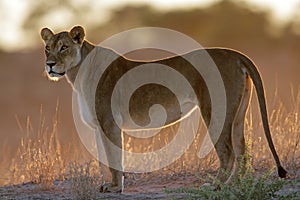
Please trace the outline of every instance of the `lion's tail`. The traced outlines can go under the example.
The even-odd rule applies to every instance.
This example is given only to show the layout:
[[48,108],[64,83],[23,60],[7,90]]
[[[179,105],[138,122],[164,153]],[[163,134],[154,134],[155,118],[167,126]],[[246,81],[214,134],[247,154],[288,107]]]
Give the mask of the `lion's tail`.
[[261,115],[262,120],[265,133],[269,147],[273,155],[278,170],[278,174],[281,178],[285,178],[287,174],[287,171],[282,167],[278,156],[276,151],[271,137],[269,125],[268,120],[268,116],[266,106],[266,102],[264,89],[262,80],[260,74],[255,65],[250,59],[245,56],[243,56],[242,61],[243,64],[246,68],[254,84],[257,94]]

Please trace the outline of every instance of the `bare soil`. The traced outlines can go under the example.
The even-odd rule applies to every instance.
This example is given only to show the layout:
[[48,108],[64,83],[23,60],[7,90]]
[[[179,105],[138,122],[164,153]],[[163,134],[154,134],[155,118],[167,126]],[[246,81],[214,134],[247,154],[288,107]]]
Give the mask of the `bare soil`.
[[[106,193],[100,193],[97,195],[97,199],[120,199],[129,200],[168,199],[186,199],[187,194],[173,193],[175,194],[165,194],[164,189],[168,189],[184,187],[189,187],[197,185],[197,178],[193,175],[186,175],[182,174],[174,176],[155,177],[148,177],[144,179],[129,180],[127,185],[125,186],[124,193],[120,194]],[[28,199],[55,199],[59,200],[74,199],[71,188],[71,184],[69,180],[63,181],[55,181],[53,185],[49,188],[44,187],[33,183],[26,183],[17,185],[0,187],[0,199],[19,199],[23,200]]]
[[[156,199],[160,200],[171,199],[187,199],[189,194],[179,193],[166,194],[163,189],[174,189],[184,187],[196,187],[200,185],[200,181],[198,177],[192,174],[175,174],[177,175],[163,176],[150,176],[144,177],[140,176],[136,179],[132,179],[132,177],[127,181],[127,185],[125,187],[124,193],[120,194],[106,193],[97,193],[97,199],[106,199],[113,200],[111,199],[138,200],[143,200]],[[59,200],[74,199],[71,188],[71,184],[69,180],[63,181],[55,181],[53,185],[47,189],[43,186],[31,183],[27,183],[11,186],[0,187],[0,199],[19,199],[23,200],[28,199],[55,199]],[[291,192],[297,192],[298,196],[296,199],[300,199],[300,183],[298,180],[298,183],[293,185],[288,186],[279,191],[279,193],[284,194]]]

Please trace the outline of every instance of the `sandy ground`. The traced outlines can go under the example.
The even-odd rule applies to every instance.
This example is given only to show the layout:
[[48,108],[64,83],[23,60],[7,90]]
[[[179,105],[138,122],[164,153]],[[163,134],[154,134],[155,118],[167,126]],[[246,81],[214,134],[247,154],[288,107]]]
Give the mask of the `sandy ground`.
[[[4,188],[0,188],[0,198],[3,199],[40,199],[55,199],[60,200],[73,199],[72,195],[67,188],[56,187],[48,191],[39,190],[34,188],[34,186],[30,185]],[[136,193],[126,192],[122,194],[99,193],[97,199],[111,199],[138,200],[159,199],[157,200],[164,199],[185,199],[186,195],[184,194],[166,194],[162,192],[156,192]]]
[[[97,195],[97,199],[122,199],[127,200],[170,199],[186,199],[186,194],[180,194],[176,193],[172,194],[167,194],[163,192],[165,188],[171,189],[174,188],[187,187],[197,185],[198,179],[193,175],[185,175],[181,175],[160,177],[154,177],[150,176],[145,179],[132,180],[128,180],[124,190],[124,193],[120,194],[104,193],[100,193]],[[56,181],[51,188],[47,189],[35,184],[31,183],[27,183],[18,185],[10,186],[0,187],[0,199],[23,199],[21,200],[30,199],[58,199],[56,200],[74,199],[71,190],[71,186],[70,181],[67,180],[62,182]]]
[[[196,186],[199,185],[199,179],[194,176],[196,175],[188,174],[180,174],[182,175],[167,176],[161,177],[157,176],[147,177],[148,178],[133,181],[129,181],[127,185],[125,186],[125,190],[123,194],[101,193],[97,194],[97,199],[120,199],[129,200],[168,199],[187,199],[187,194],[182,194],[178,193],[168,194],[164,193],[164,188],[170,189],[175,188]],[[62,182],[56,181],[53,186],[49,189],[42,188],[41,186],[32,183],[28,183],[12,186],[0,187],[0,199],[19,199],[23,200],[28,199],[55,199],[59,200],[74,199],[71,190],[70,181],[67,180]],[[300,200],[300,185],[299,180],[297,184],[288,186],[283,188],[279,193],[298,192],[299,196],[295,198]]]

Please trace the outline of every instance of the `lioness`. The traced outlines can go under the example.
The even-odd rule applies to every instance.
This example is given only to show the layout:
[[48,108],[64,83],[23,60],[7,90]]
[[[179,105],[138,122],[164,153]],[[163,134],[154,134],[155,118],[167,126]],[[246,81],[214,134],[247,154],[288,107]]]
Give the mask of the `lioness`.
[[[164,59],[146,62],[142,62],[134,61],[122,56],[111,50],[103,47],[97,47],[85,40],[85,30],[80,26],[75,26],[69,32],[65,31],[55,34],[48,28],[41,29],[41,36],[45,43],[46,64],[45,70],[50,79],[58,79],[65,76],[82,101],[80,105],[85,105],[87,110],[96,108],[96,117],[91,116],[82,116],[86,119],[91,117],[87,123],[92,127],[96,129],[98,123],[109,140],[120,147],[122,147],[121,129],[116,124],[111,113],[110,102],[113,87],[121,76],[131,69],[139,65],[147,63],[157,63],[169,66],[176,70],[188,79],[194,90],[200,103],[201,114],[207,127],[209,127],[211,116],[211,106],[210,95],[206,85],[202,77],[193,70],[188,62],[180,56],[175,56]],[[232,178],[236,177],[239,167],[240,160],[245,152],[244,129],[244,121],[250,98],[252,91],[252,81],[256,89],[264,130],[271,151],[275,160],[278,171],[279,177],[285,177],[288,172],[282,167],[271,138],[268,122],[264,90],[261,77],[256,67],[252,61],[244,55],[234,50],[218,48],[210,48],[208,49],[201,49],[188,53],[188,55],[200,54],[207,52],[215,63],[223,80],[226,93],[226,102],[227,106],[225,122],[220,136],[216,142],[215,147],[220,163],[220,168],[217,178],[223,182],[227,181],[230,182]],[[103,52],[109,52],[117,57],[105,71],[98,84],[96,94],[91,94],[88,89],[88,80],[78,80],[81,87],[74,85],[77,75],[82,63],[87,56],[94,48],[99,48]],[[112,175],[112,182],[103,189],[108,192],[122,192],[123,188],[123,172],[110,167]],[[115,154],[111,155],[113,151],[110,146],[104,143],[106,153],[109,164],[119,165],[122,170],[122,154]],[[149,116],[145,115],[143,106],[150,104],[143,99],[142,104],[134,104],[135,107],[131,110],[138,120],[146,122]],[[171,110],[176,105],[173,100],[174,96],[164,96],[163,100],[157,101],[162,103],[166,110]],[[157,92],[158,90],[154,84],[146,88],[152,100],[161,97]],[[180,113],[175,112],[167,118],[167,122],[171,123],[179,118]],[[90,105],[90,97],[95,97],[95,105]],[[126,119],[123,119],[124,127],[126,127]],[[80,114],[85,115],[89,113],[88,112]],[[150,94],[153,88],[153,95]],[[230,177],[227,176],[231,173]]]

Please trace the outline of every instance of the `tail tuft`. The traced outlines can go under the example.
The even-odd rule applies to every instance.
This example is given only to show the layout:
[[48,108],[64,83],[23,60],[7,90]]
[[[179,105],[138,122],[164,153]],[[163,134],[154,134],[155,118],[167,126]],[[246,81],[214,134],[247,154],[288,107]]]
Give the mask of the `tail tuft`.
[[278,169],[278,173],[279,177],[284,178],[286,178],[287,172],[282,166],[279,166]]

